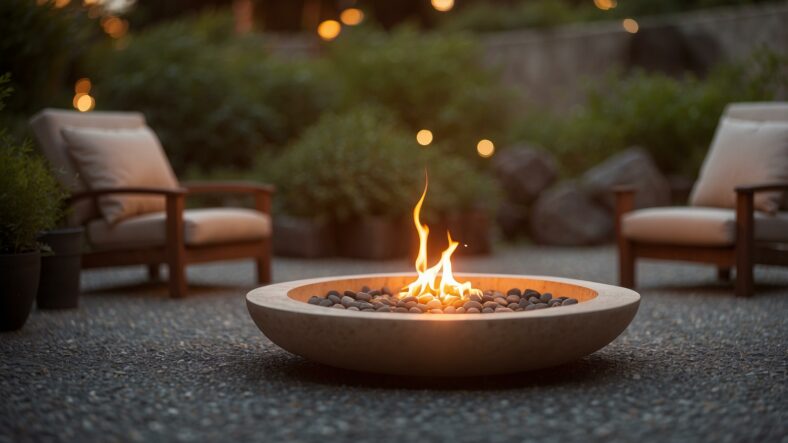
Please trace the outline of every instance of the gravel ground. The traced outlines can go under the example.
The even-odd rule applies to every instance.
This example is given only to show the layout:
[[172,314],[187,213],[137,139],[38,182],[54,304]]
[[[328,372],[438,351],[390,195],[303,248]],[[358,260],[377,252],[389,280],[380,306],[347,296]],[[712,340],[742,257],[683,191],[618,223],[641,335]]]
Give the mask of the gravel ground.
[[[642,299],[639,313],[626,332],[607,347],[578,362],[550,370],[506,376],[469,379],[410,379],[354,373],[323,367],[284,352],[261,335],[249,317],[242,298],[253,283],[251,263],[231,262],[190,268],[193,295],[184,300],[168,300],[165,285],[145,283],[145,274],[140,267],[87,272],[82,280],[85,292],[78,310],[33,313],[22,331],[0,334],[0,441],[370,441],[633,441],[788,442],[788,271],[777,268],[758,269],[759,295],[747,301],[734,298],[731,284],[716,283],[714,269],[694,265],[651,263],[639,265]],[[458,261],[457,270],[556,275],[614,283],[615,255],[611,248],[565,249],[524,247],[499,250],[493,257]],[[274,266],[276,281],[322,276],[411,269],[404,261],[378,263],[343,260],[309,261],[276,258]]]

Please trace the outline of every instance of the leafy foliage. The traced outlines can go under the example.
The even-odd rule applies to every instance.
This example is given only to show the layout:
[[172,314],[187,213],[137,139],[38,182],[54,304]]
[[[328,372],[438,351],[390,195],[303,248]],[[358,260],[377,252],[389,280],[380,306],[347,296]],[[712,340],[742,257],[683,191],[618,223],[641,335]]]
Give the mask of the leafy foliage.
[[53,97],[62,105],[68,104],[70,100],[66,85],[72,64],[81,56],[90,38],[98,33],[98,24],[89,20],[81,7],[55,8],[52,1],[38,6],[36,1],[24,0],[2,0],[0,4],[0,27],[4,35],[0,39],[0,72],[10,72],[13,76],[12,85],[18,93],[9,99],[8,110],[15,112],[26,112],[37,111],[40,107],[55,105]]
[[706,153],[721,113],[726,105],[731,102],[773,100],[777,91],[788,89],[787,59],[769,52],[758,52],[751,61],[719,67],[704,81],[692,76],[676,79],[660,74],[637,72],[627,75],[619,71],[611,73],[606,80],[590,87],[585,105],[568,115],[546,114],[542,111],[529,113],[523,121],[514,131],[513,140],[526,140],[540,144],[556,154],[566,175],[576,175],[618,151],[633,145],[642,146],[648,150],[663,171],[693,176],[697,171]]
[[500,86],[495,73],[482,67],[481,54],[473,41],[460,35],[425,34],[404,26],[387,34],[368,29],[354,30],[331,46],[329,59],[338,79],[342,79],[345,107],[350,108],[363,104],[381,106],[391,110],[399,121],[414,134],[424,127],[432,131],[440,147],[468,159],[476,159],[475,148],[477,141],[483,138],[495,138],[507,124],[510,94]]
[[0,253],[15,253],[33,250],[37,247],[36,239],[41,232],[54,226],[60,217],[63,193],[43,159],[32,154],[30,143],[18,144],[6,136],[0,136]]
[[460,158],[442,160],[437,151],[426,150],[418,146],[413,138],[398,126],[394,117],[384,109],[371,107],[360,107],[340,114],[326,114],[273,164],[260,166],[275,183],[278,190],[277,198],[283,211],[292,215],[342,220],[365,215],[401,216],[409,214],[421,191],[425,169],[430,173],[430,211],[458,210],[475,206],[492,188],[489,177],[480,174]]
[[248,166],[259,150],[277,150],[332,104],[331,89],[323,86],[320,66],[318,62],[286,63],[280,62],[264,54],[262,42],[253,36],[242,38],[232,34],[231,15],[211,13],[157,26],[135,37],[125,49],[103,48],[92,56],[96,99],[100,108],[144,111],[150,125],[155,129],[176,169],[194,166],[203,168]]

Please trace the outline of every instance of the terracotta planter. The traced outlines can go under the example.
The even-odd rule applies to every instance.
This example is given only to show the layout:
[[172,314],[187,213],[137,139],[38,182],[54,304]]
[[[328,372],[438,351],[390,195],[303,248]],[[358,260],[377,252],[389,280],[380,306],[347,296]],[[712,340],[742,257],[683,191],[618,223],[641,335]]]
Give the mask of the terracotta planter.
[[394,218],[378,216],[367,216],[337,225],[337,241],[338,253],[343,257],[378,260],[406,257],[408,250],[407,231],[409,227],[403,218]]
[[77,307],[80,291],[81,255],[82,251],[84,228],[78,227],[59,229],[47,232],[40,237],[39,241],[51,248],[51,253],[43,254],[41,258],[41,270],[39,286],[37,294],[37,308],[42,309],[68,309]]
[[275,255],[306,258],[316,258],[336,255],[336,242],[335,229],[332,223],[317,220],[309,218],[285,216],[275,216],[274,221],[273,250]]
[[20,329],[25,323],[29,315],[38,287],[41,261],[39,251],[11,254],[0,254],[0,331],[10,331]]

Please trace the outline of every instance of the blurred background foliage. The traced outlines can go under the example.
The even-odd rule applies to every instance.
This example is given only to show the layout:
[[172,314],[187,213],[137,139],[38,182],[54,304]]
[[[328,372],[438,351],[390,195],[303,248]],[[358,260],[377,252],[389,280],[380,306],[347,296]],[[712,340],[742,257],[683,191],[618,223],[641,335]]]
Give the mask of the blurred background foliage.
[[538,108],[530,108],[519,122],[511,127],[510,140],[536,142],[556,155],[563,172],[568,177],[576,176],[610,156],[630,146],[640,146],[647,149],[663,172],[693,177],[697,174],[724,107],[730,102],[774,100],[776,91],[788,89],[788,58],[763,50],[741,63],[719,65],[703,80],[689,74],[680,78],[637,70],[630,72],[614,69],[604,80],[588,85],[586,104],[574,108],[572,112],[557,114]]
[[[494,178],[488,172],[488,160],[477,155],[476,144],[482,138],[494,140],[499,150],[520,140],[535,143],[557,155],[564,175],[572,177],[622,149],[636,144],[648,149],[664,172],[695,176],[724,105],[732,101],[771,99],[786,88],[786,58],[765,51],[738,63],[718,66],[705,76],[672,76],[639,70],[612,69],[605,79],[588,85],[586,101],[569,112],[554,112],[527,102],[501,84],[499,73],[487,63],[475,32],[547,27],[570,23],[755,2],[744,0],[620,0],[615,8],[604,12],[590,0],[460,1],[452,14],[439,14],[422,2],[363,2],[371,18],[360,26],[344,28],[339,39],[318,45],[318,56],[288,57],[269,51],[267,32],[236,33],[231,0],[163,2],[140,0],[135,8],[116,14],[68,1],[3,0],[0,4],[0,73],[9,72],[15,92],[0,115],[0,123],[13,135],[25,136],[29,116],[44,106],[71,108],[76,80],[88,76],[97,110],[136,110],[144,112],[181,178],[251,178],[279,185],[278,210],[295,215],[344,219],[362,214],[402,214],[409,211],[421,188],[425,166],[430,170],[432,215],[494,205],[497,191]],[[259,0],[269,15],[256,21],[257,30],[278,29],[269,24],[273,20],[288,31],[292,22],[281,3]],[[431,129],[435,141],[424,149],[415,142],[417,130]]]

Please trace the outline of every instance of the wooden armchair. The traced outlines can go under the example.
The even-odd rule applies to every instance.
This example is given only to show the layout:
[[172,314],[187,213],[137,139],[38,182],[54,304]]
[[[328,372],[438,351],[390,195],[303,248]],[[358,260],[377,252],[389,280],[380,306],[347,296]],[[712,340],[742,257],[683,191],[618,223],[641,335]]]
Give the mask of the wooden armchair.
[[[168,265],[170,296],[183,297],[187,291],[185,268],[188,264],[231,259],[252,258],[256,261],[258,282],[263,283],[271,282],[271,221],[270,212],[273,190],[272,186],[239,182],[215,183],[176,183],[172,186],[148,186],[131,182],[128,186],[94,187],[84,182],[90,178],[89,174],[81,174],[69,151],[69,145],[61,133],[61,129],[73,127],[121,131],[144,127],[144,117],[137,113],[118,113],[110,112],[83,114],[69,111],[47,109],[33,117],[31,124],[44,152],[55,167],[61,182],[71,193],[69,204],[73,210],[70,224],[85,226],[88,249],[83,255],[83,268],[94,268],[134,265],[147,265],[151,279],[158,279],[160,264]],[[232,208],[185,209],[186,197],[207,194],[245,194],[253,197],[254,209]],[[155,197],[142,203],[154,205],[159,210],[148,210],[116,220],[108,220],[102,214],[103,199],[117,197]],[[111,163],[99,172],[104,173],[113,167]],[[123,145],[126,152],[135,148]],[[146,168],[151,164],[143,163]]]
[[[620,285],[631,288],[635,287],[636,259],[643,258],[709,263],[717,267],[718,279],[727,280],[731,275],[731,267],[736,269],[735,291],[737,296],[750,296],[754,293],[753,269],[755,264],[788,266],[788,212],[786,208],[770,211],[761,210],[769,201],[759,199],[771,193],[788,191],[788,137],[788,103],[730,104],[722,118],[732,117],[744,127],[751,122],[755,130],[744,135],[769,132],[776,135],[766,143],[778,142],[774,150],[756,149],[755,144],[741,147],[749,152],[740,151],[733,156],[733,165],[720,166],[722,155],[716,145],[724,144],[725,130],[718,129],[712,149],[717,151],[708,155],[691,200],[692,206],[651,208],[634,210],[634,189],[626,186],[614,189],[616,200],[615,211]],[[726,180],[719,205],[710,206],[698,204],[704,191],[699,188],[710,185],[703,180],[715,180],[715,174]],[[778,176],[779,181],[760,184],[747,183],[747,178],[765,172],[773,165],[772,171]],[[758,127],[757,122],[775,123],[767,130]],[[750,159],[765,153],[771,158]],[[736,184],[736,178],[746,180]]]

